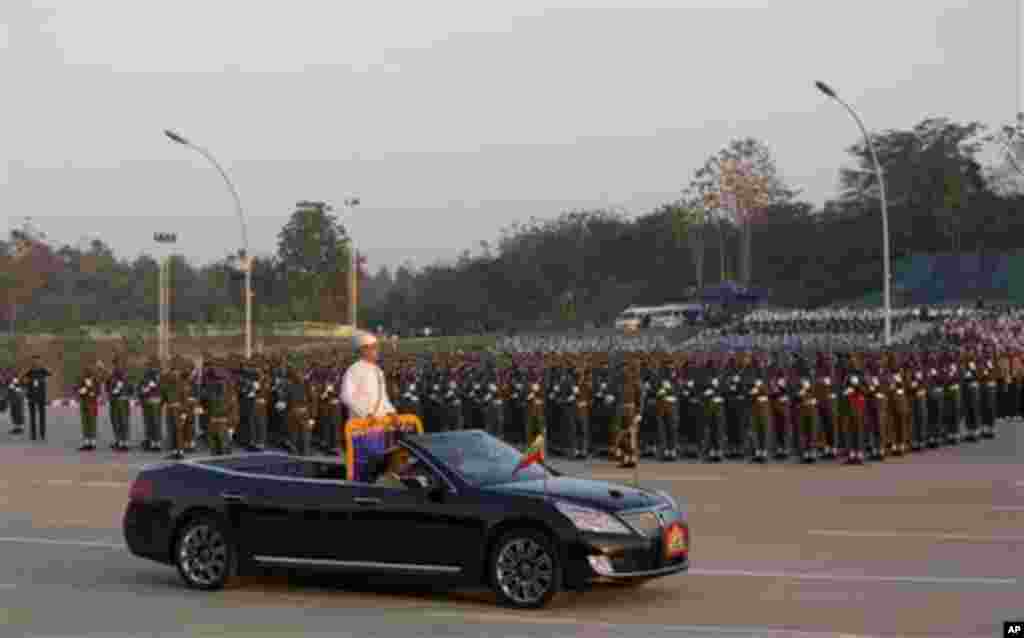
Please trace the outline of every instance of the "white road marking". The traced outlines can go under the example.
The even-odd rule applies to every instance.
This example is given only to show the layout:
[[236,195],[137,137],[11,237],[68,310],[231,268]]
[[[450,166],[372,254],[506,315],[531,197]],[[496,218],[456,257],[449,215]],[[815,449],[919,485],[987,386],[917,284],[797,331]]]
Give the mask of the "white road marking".
[[858,634],[839,634],[832,632],[812,632],[778,628],[737,626],[733,627],[706,625],[632,625],[617,623],[591,622],[584,619],[569,617],[531,616],[491,613],[468,613],[456,611],[425,612],[424,616],[438,618],[457,618],[461,620],[496,623],[546,625],[576,625],[614,630],[629,628],[642,629],[640,628],[654,629],[660,632],[684,632],[700,634],[731,635],[784,636],[789,638],[875,638],[871,636]]
[[1020,488],[1024,488],[1024,481],[1017,481],[1016,483],[1016,487]]
[[5,589],[5,590],[17,588],[15,584],[0,584],[0,589]]
[[15,482],[4,480],[0,482],[0,488],[20,487],[41,487],[45,486],[58,487],[69,487],[73,486],[86,487],[123,488],[128,488],[131,484],[127,482],[101,481],[86,481],[82,482],[69,479],[50,479],[45,481],[35,480],[36,481]]
[[841,530],[808,530],[808,535],[835,537],[864,538],[925,538],[937,540],[952,540],[1003,543],[1024,543],[1024,536],[982,536],[963,534],[917,532],[860,531]]
[[692,575],[765,577],[774,578],[802,580],[822,580],[839,582],[843,581],[860,582],[900,582],[926,584],[959,584],[996,585],[1015,585],[1018,581],[1013,578],[953,577],[903,576],[878,576],[847,574],[803,572],[773,571],[721,570],[692,568],[687,572]]
[[64,546],[91,547],[110,549],[123,550],[127,549],[126,545],[117,543],[98,541],[52,539],[25,537],[0,537],[0,542],[31,544],[40,544]]
[[993,507],[991,511],[1000,512],[1024,512],[1024,506],[1004,506],[1000,507]]
[[[725,476],[715,475],[690,475],[687,476],[652,477],[652,476],[641,477],[641,481],[654,482],[696,481],[714,481],[725,480]],[[632,482],[634,475],[616,474],[593,474],[589,478],[596,480],[619,481]]]
[[100,481],[88,481],[81,484],[90,487],[102,487],[125,488],[129,487],[131,483],[122,482]]

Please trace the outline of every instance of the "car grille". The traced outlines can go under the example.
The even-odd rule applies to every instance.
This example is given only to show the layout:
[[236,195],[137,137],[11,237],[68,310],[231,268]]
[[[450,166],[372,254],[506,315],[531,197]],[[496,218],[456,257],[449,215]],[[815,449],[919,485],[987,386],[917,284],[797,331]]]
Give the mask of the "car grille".
[[651,510],[646,512],[639,512],[620,515],[630,526],[648,538],[660,537],[662,529],[662,525],[657,515]]
[[659,567],[657,557],[655,552],[649,549],[629,551],[621,555],[613,557],[611,560],[613,568],[617,573],[630,573],[650,571]]

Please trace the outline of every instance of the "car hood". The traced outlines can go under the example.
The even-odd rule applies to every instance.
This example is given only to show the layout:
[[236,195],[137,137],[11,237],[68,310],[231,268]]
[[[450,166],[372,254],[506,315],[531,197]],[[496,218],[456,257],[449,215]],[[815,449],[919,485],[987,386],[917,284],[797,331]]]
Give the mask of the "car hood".
[[664,499],[653,492],[608,482],[563,476],[550,478],[546,481],[540,480],[513,482],[487,486],[484,490],[498,493],[524,495],[541,495],[546,493],[551,496],[580,505],[612,511],[652,507],[663,503]]

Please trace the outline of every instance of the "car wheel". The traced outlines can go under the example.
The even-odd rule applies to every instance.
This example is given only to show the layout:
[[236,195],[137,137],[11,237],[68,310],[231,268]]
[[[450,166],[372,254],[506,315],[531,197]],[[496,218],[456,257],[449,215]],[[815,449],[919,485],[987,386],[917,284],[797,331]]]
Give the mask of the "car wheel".
[[562,580],[561,567],[555,547],[546,535],[532,530],[515,530],[502,536],[496,545],[488,564],[489,576],[492,588],[503,605],[519,608],[539,608],[548,604],[561,588]]
[[182,528],[175,546],[175,562],[179,572],[188,587],[208,591],[221,589],[236,576],[238,567],[238,552],[230,538],[225,524],[218,517],[206,515],[191,520]]

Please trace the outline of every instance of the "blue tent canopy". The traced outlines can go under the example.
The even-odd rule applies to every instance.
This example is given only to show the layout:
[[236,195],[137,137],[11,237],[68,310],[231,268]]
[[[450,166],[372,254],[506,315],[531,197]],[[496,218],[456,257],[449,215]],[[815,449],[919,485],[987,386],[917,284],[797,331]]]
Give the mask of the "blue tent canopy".
[[701,293],[701,300],[707,303],[741,303],[745,304],[763,302],[768,296],[767,291],[762,289],[748,288],[731,281],[727,281],[705,288]]

